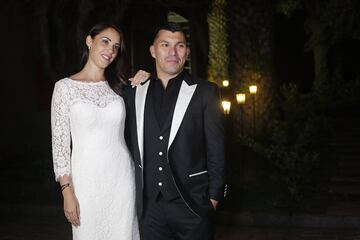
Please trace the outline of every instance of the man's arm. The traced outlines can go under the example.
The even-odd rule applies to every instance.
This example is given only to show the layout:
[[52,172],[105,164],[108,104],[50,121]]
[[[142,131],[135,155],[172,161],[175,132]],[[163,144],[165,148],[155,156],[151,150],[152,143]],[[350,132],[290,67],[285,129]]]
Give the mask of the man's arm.
[[214,208],[216,208],[217,202],[221,200],[224,196],[225,180],[225,162],[224,129],[224,119],[223,112],[221,107],[220,92],[218,87],[213,83],[209,88],[205,98],[206,104],[204,112],[204,126],[206,142],[207,160],[208,169],[209,177],[209,192],[211,201],[213,204]]
[[133,154],[132,143],[131,135],[131,131],[132,121],[134,121],[132,117],[133,111],[134,111],[133,106],[133,101],[135,89],[129,86],[125,86],[124,89],[124,94],[123,98],[125,103],[126,115],[125,122],[124,137],[131,154]]

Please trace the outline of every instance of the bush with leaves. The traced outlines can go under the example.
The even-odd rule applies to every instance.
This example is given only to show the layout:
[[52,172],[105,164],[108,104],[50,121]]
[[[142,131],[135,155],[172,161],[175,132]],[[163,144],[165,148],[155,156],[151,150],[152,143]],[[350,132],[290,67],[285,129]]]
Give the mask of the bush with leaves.
[[290,199],[289,206],[297,205],[303,199],[305,191],[310,184],[309,183],[312,179],[312,171],[317,168],[319,164],[318,141],[325,127],[326,122],[324,117],[317,113],[317,96],[311,93],[304,95],[300,94],[295,84],[281,86],[280,93],[280,97],[273,107],[273,117],[270,121],[266,132],[255,140],[248,137],[242,137],[254,151],[260,154],[274,166],[278,171],[279,178],[286,187]]

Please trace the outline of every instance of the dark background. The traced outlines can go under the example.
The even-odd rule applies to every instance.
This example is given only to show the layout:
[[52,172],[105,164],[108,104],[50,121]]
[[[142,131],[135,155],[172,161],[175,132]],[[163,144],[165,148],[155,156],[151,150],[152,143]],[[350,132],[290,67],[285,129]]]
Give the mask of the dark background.
[[[347,27],[346,23],[357,19],[358,4],[354,4],[346,14],[352,19],[346,19],[341,24],[330,22],[326,39],[315,43],[310,21],[316,15],[308,5],[294,10],[288,15],[276,8],[281,1],[253,1],[229,0],[225,12],[227,20],[230,90],[222,89],[224,97],[231,96],[238,90],[246,90],[251,78],[245,77],[252,72],[260,72],[261,78],[254,81],[260,88],[257,100],[258,131],[256,136],[252,136],[252,107],[249,94],[249,104],[244,107],[246,135],[239,134],[239,110],[232,99],[234,111],[227,119],[227,131],[229,178],[230,186],[228,200],[223,206],[224,210],[275,211],[294,211],[294,207],[302,212],[328,212],[333,202],[345,202],[342,206],[360,203],[359,192],[341,190],[334,195],[333,177],[338,177],[336,169],[343,158],[329,159],[329,149],[335,149],[330,143],[338,133],[357,132],[344,140],[352,156],[351,165],[354,172],[346,177],[351,179],[354,189],[359,189],[359,177],[358,126],[359,66],[360,42],[357,34],[358,26],[354,23],[348,31],[338,31]],[[192,73],[204,78],[208,76],[209,33],[207,17],[211,7],[211,0],[184,1],[96,0],[69,1],[63,0],[17,0],[1,2],[0,19],[2,28],[0,41],[1,69],[1,122],[0,169],[1,203],[12,204],[17,203],[50,204],[62,202],[54,177],[51,152],[50,104],[53,87],[56,81],[77,71],[84,34],[97,21],[109,19],[119,22],[124,32],[127,48],[130,73],[142,68],[153,73],[154,67],[148,49],[151,44],[155,27],[168,17],[169,11],[177,13],[187,19],[192,53],[190,65]],[[320,116],[327,118],[327,134],[310,131],[305,140],[296,138],[300,134],[290,135],[293,126],[298,133],[310,129],[298,124]],[[319,65],[315,58],[318,49],[323,42],[327,43],[327,54],[324,61],[327,68],[325,85],[331,88],[315,87]],[[292,153],[301,153],[299,159],[305,159],[302,165],[291,168],[290,148],[276,152],[282,159],[268,160],[272,153],[266,146],[292,146],[304,146],[304,150],[295,148]],[[281,94],[281,88],[289,83],[297,85],[298,93]],[[305,160],[306,153],[320,153],[315,162]],[[328,11],[329,17],[320,17],[321,21],[338,18],[337,12]],[[307,207],[296,208],[303,199],[309,199]],[[293,176],[295,183],[304,187],[293,190],[294,182],[287,180]],[[311,122],[312,128],[320,129],[318,123]],[[348,116],[341,119],[332,119],[340,116]],[[348,6],[340,6],[335,9],[342,9]],[[275,138],[280,135],[283,142]],[[284,107],[281,103],[291,104]]]

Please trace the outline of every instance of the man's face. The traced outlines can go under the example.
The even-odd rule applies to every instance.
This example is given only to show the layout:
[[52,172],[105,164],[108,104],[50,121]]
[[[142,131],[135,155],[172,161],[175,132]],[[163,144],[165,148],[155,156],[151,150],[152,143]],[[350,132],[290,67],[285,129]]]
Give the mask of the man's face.
[[182,71],[187,58],[191,50],[186,46],[186,40],[184,34],[181,32],[173,32],[166,30],[160,30],[153,44],[150,48],[150,51],[153,58],[155,58],[157,74],[159,78],[170,78],[174,77]]

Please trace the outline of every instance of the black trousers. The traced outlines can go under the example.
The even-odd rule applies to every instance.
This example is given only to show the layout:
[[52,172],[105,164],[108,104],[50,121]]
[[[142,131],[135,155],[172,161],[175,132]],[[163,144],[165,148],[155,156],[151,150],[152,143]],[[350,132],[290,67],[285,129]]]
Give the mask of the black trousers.
[[184,201],[180,198],[174,200],[168,201],[160,194],[154,200],[148,199],[144,199],[144,212],[142,217],[140,220],[140,231],[142,240],[213,240],[213,227],[214,211],[207,217],[200,217],[194,214],[187,206]]

